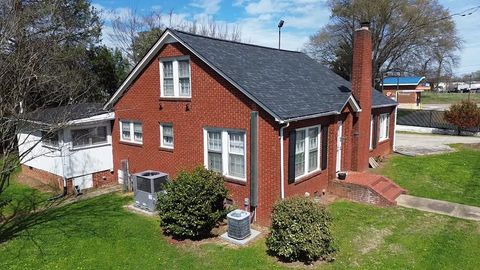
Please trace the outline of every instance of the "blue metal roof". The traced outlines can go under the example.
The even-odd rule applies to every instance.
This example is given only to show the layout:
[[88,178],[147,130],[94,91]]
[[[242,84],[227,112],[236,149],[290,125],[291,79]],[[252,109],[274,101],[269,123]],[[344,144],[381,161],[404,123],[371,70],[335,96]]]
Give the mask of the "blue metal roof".
[[383,85],[386,86],[393,86],[398,84],[399,85],[417,85],[426,77],[413,76],[409,76],[411,77],[385,77],[383,81]]

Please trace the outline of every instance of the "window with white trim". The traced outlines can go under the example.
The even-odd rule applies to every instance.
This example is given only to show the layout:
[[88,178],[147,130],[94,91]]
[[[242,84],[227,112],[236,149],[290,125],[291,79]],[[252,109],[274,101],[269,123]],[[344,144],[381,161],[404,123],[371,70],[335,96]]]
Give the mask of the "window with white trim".
[[129,121],[120,121],[121,138],[121,141],[141,144],[143,141],[143,135],[142,124],[141,122]]
[[190,64],[189,59],[179,58],[181,59],[166,59],[160,61],[161,88],[161,97],[184,98],[190,98],[191,96]]
[[244,181],[246,180],[246,137],[245,132],[239,131],[210,129],[208,130],[204,130],[205,152],[205,164],[206,168],[223,174],[225,176]]
[[72,143],[72,147],[82,147],[107,143],[107,126],[99,126],[97,127],[77,129],[71,129]]
[[380,115],[380,131],[379,140],[381,141],[385,140],[389,138],[389,114],[387,113]]
[[173,125],[171,124],[160,124],[160,138],[161,142],[160,146],[164,148],[174,149],[174,136]]
[[320,139],[320,126],[314,126],[316,127],[311,127],[299,129],[296,130],[295,151],[295,179],[305,175],[320,169],[320,149],[319,145]]

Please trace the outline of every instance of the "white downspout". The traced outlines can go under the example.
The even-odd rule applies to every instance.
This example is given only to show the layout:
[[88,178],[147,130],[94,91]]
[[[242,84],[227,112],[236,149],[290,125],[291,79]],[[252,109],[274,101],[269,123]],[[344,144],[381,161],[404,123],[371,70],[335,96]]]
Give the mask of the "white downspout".
[[290,124],[291,123],[287,123],[286,125],[280,128],[280,168],[281,178],[280,176],[281,197],[282,201],[285,197],[285,193],[284,178],[284,144],[283,140],[284,134],[284,128],[287,128]]

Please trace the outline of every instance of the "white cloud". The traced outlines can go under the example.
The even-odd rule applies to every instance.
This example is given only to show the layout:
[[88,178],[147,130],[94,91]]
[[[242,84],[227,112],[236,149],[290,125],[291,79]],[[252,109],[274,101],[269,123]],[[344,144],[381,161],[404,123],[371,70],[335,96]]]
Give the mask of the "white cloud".
[[200,12],[208,15],[215,14],[220,10],[220,4],[221,0],[195,0],[189,4],[191,5],[191,6],[202,9],[202,12]]

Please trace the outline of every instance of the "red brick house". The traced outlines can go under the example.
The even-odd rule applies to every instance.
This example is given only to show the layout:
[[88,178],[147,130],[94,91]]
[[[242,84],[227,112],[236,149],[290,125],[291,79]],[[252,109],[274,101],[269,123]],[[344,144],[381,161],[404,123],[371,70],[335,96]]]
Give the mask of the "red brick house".
[[167,29],[143,59],[134,69],[104,108],[114,108],[115,118],[112,134],[113,142],[113,162],[117,178],[123,161],[128,160],[129,171],[133,173],[150,169],[165,172],[174,178],[178,172],[201,165],[224,174],[233,204],[244,207],[255,213],[256,222],[268,224],[272,207],[277,200],[297,194],[319,196],[329,191],[329,183],[335,180],[338,171],[362,172],[368,169],[368,157],[389,155],[393,150],[396,103],[371,87],[371,35],[367,25],[355,32],[355,52],[352,84],[302,53],[221,40]]

